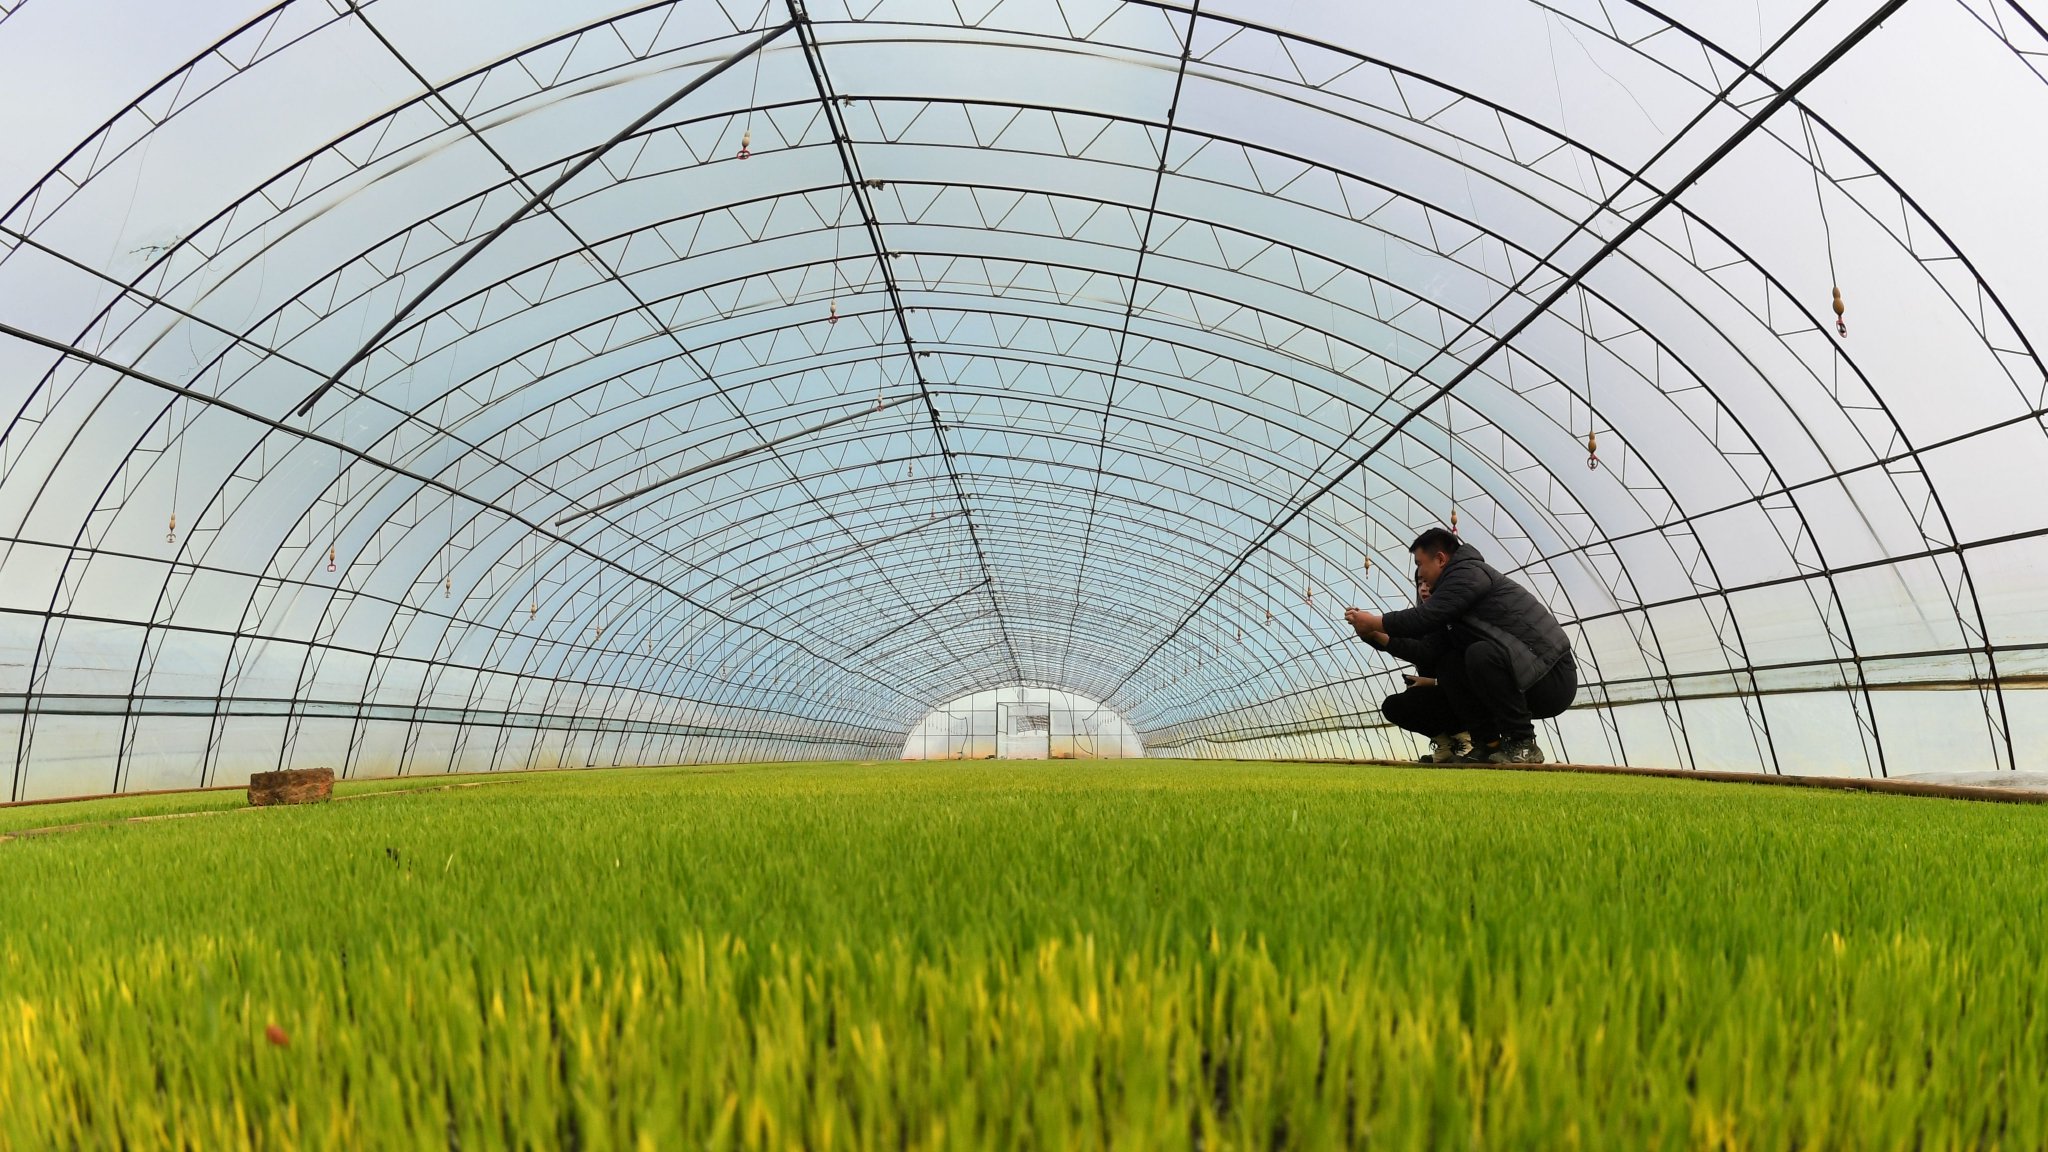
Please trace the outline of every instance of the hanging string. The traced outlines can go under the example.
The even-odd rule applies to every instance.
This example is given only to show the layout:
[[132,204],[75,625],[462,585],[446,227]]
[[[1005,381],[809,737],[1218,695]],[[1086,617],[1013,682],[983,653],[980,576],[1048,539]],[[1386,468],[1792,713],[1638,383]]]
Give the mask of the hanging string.
[[1586,293],[1582,287],[1578,293],[1581,313],[1582,353],[1582,368],[1584,375],[1588,410],[1587,465],[1588,470],[1597,470],[1600,465],[1597,454],[1597,411],[1594,405],[1594,387],[1592,371],[1590,365],[1590,310]]
[[[179,499],[182,469],[182,457],[186,428],[180,423],[177,431],[172,434],[178,437],[174,456],[173,489],[166,541],[169,545],[177,542],[176,509]],[[179,401],[184,397],[174,397],[166,426],[175,421],[178,410]]]
[[1452,427],[1448,393],[1445,394],[1443,409],[1443,422],[1447,440],[1445,454],[1448,472],[1448,489],[1450,506],[1449,529],[1454,536],[1459,532],[1456,486],[1456,471],[1454,458],[1455,442],[1455,433]]
[[[337,524],[341,504],[346,498],[345,492],[337,502],[331,514],[328,534],[330,538],[330,548],[326,571],[332,573],[338,571]],[[347,465],[345,454],[338,444],[337,449],[337,474],[335,482],[336,491],[340,491],[346,475]]]
[[1817,205],[1821,221],[1831,284],[1831,307],[1836,317],[1836,326],[1840,337],[1846,338],[1848,330],[1844,317],[1846,309],[1839,283],[1832,246],[1831,228],[1826,211],[1822,187],[1821,161],[1817,137],[1812,125],[1810,114],[1802,110],[1802,127],[1807,143],[1809,161],[1812,169]]
[[846,188],[832,225],[834,252],[831,275],[832,283],[832,294],[828,314],[828,324],[836,325],[838,318],[836,294],[839,288],[845,282],[840,262],[842,258],[842,234],[846,210],[854,191],[850,184]]
[[447,540],[441,552],[441,568],[444,586],[444,600],[452,595],[452,581],[448,553],[454,545],[455,521],[454,502],[452,496],[447,502],[449,513]]
[[754,69],[749,101],[742,139],[736,158],[743,161],[751,157],[751,125],[755,108],[758,103],[758,88],[762,59],[765,55],[765,50],[756,50],[754,54]]
[[1304,519],[1304,596],[1306,605],[1311,609],[1314,607],[1311,568],[1314,555],[1312,540],[1312,519]]
[[1373,528],[1374,522],[1369,483],[1370,471],[1364,468],[1360,468],[1361,497],[1364,519],[1363,576],[1369,582],[1371,574],[1373,559]]

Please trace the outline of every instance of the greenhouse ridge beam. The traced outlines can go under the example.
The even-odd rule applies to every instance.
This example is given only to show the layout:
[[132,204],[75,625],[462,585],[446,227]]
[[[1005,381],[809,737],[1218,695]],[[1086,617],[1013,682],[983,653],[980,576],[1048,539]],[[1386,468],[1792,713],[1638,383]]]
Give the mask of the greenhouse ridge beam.
[[[1595,268],[1672,204],[1766,122],[1903,6],[1907,0],[1887,1],[1739,127],[1713,151],[1570,274],[1564,277],[1540,302],[1504,332],[1490,339],[1459,371],[1412,406],[1361,455],[1274,520],[1264,534],[1222,574],[1160,641],[1156,642],[1116,684],[1118,690],[1175,635],[1191,621],[1256,552],[1271,542],[1291,521],[1357,471],[1434,402],[1448,394],[1567,295]],[[1622,188],[1641,179],[1639,173]]]
[[[1094,541],[1094,509],[1099,497],[1102,466],[1107,456],[1110,418],[1118,386],[1123,377],[1128,342],[1136,308],[1136,297],[1143,283],[1144,268],[1158,214],[1159,199],[1165,181],[1180,102],[1191,58],[1195,27],[1200,17],[1200,0],[1194,0],[1186,12],[1188,18],[1159,144],[1159,161],[1154,172],[1143,230],[1140,235],[1110,375],[1105,388],[1096,453],[1096,477],[1075,576],[1067,627],[1070,637],[1078,628],[1081,592]],[[1061,676],[1066,674],[1067,654],[1062,653]]]
[[929,383],[922,370],[897,282],[890,264],[890,252],[882,236],[880,224],[867,197],[867,185],[853,151],[851,135],[838,111],[838,99],[829,79],[813,25],[802,0],[785,0],[798,34],[826,123],[832,132],[848,195],[859,210],[908,360],[908,366],[924,403],[955,499],[966,522],[989,598],[998,633],[1002,636],[1013,675],[1023,678],[1022,665],[997,592],[998,587],[968,501]]
[[[351,369],[368,357],[411,313],[485,249],[556,192],[602,158],[606,152],[669,109],[794,27],[794,20],[776,26],[699,75],[571,165],[477,243],[470,246],[423,290],[407,302],[295,409],[295,415],[306,416],[330,388]],[[391,47],[361,13],[354,0],[349,0],[349,7],[387,48]],[[429,93],[444,100],[439,89],[428,84]],[[471,134],[481,142],[483,137],[470,128]],[[467,120],[458,115],[458,120],[467,126]]]

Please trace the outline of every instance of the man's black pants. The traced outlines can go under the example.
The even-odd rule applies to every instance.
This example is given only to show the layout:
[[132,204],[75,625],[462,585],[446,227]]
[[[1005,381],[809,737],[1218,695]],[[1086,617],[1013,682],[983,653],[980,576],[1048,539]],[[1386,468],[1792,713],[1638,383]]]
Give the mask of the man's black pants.
[[1533,720],[1550,718],[1562,714],[1576,697],[1576,664],[1569,651],[1527,691],[1518,688],[1508,651],[1496,641],[1482,640],[1466,645],[1461,655],[1443,661],[1436,679],[1461,722],[1456,727],[1470,732],[1475,741],[1531,739],[1535,735]]
[[1387,722],[1405,730],[1430,738],[1462,731],[1464,727],[1450,697],[1441,686],[1426,685],[1410,687],[1383,700],[1382,713]]

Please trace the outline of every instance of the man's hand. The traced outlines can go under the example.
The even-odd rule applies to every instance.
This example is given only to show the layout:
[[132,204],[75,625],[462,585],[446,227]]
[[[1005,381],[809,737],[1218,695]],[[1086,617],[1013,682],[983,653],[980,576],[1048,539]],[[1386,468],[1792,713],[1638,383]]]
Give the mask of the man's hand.
[[1379,614],[1354,607],[1346,609],[1344,618],[1356,631],[1361,638],[1371,639],[1374,634],[1381,632],[1381,618]]

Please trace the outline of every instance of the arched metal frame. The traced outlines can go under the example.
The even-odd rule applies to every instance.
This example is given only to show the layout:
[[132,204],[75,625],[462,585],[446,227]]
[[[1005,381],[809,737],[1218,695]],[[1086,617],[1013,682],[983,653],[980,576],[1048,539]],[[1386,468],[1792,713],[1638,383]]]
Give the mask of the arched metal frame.
[[[332,762],[345,773],[886,754],[934,703],[1005,683],[1052,686],[1104,701],[1160,750],[1186,754],[1400,754],[1375,711],[1396,670],[1339,633],[1334,596],[1402,603],[1406,538],[1456,509],[1468,538],[1550,601],[1575,634],[1587,689],[1550,738],[1580,758],[1785,771],[1893,772],[1908,698],[1978,719],[1968,766],[2021,767],[2013,732],[2048,720],[2019,690],[2048,642],[2011,626],[2010,566],[2048,521],[1989,536],[1960,531],[1929,458],[2042,429],[2044,370],[2020,322],[1908,190],[1819,114],[1803,91],[1901,5],[1871,3],[1854,30],[1794,11],[1759,65],[1647,5],[1508,3],[1694,102],[1686,128],[1619,155],[1545,115],[1356,44],[1197,3],[1008,1],[983,12],[887,0],[868,11],[770,4],[751,19],[658,3],[593,21],[443,79],[421,71],[391,0],[336,9],[287,0],[236,30],[119,113],[0,217],[0,291],[58,281],[81,301],[69,329],[5,324],[40,372],[0,438],[6,532],[0,650],[23,655],[0,724],[15,724],[9,798],[218,781],[281,763]],[[126,275],[82,248],[154,141],[306,54],[341,50],[396,67],[419,91],[229,197]],[[1787,255],[1704,179],[1733,166],[1812,182],[1814,226],[1894,277],[1977,392],[1987,419],[1928,435],[1901,370],[1832,334],[1805,255]],[[1965,18],[2039,83],[2040,25],[2011,2]],[[554,521],[707,459],[737,457],[595,516]],[[982,81],[948,52],[1005,76],[1067,68],[1094,85]],[[801,430],[907,396],[913,400],[806,437]]]

